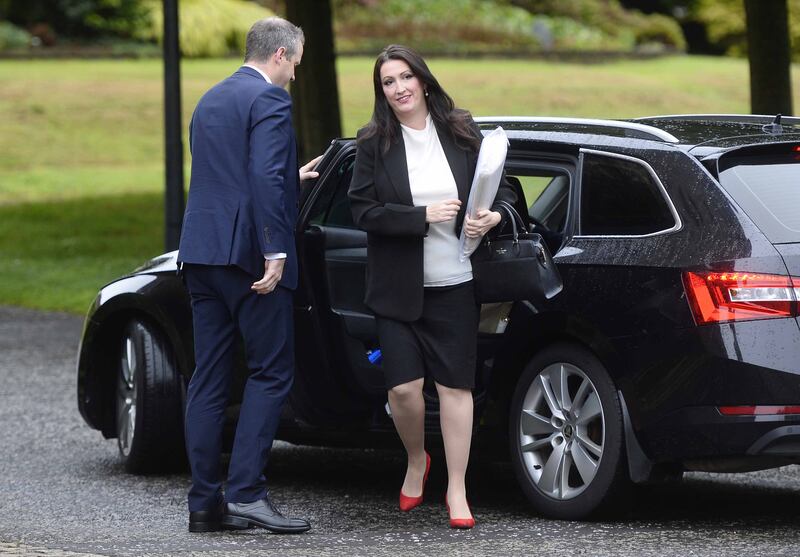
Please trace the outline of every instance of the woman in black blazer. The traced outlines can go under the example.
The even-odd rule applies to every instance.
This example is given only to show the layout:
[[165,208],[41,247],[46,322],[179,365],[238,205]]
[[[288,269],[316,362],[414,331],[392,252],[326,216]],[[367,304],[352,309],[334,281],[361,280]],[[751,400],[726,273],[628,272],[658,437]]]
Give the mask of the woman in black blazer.
[[[400,510],[408,511],[420,504],[431,461],[424,449],[424,402],[422,391],[425,375],[433,378],[437,389],[448,474],[447,499],[451,528],[472,528],[475,522],[468,505],[464,481],[470,449],[479,308],[474,297],[470,262],[458,260],[458,237],[463,226],[468,237],[479,237],[502,221],[498,210],[481,210],[472,218],[464,213],[480,148],[480,132],[468,112],[456,108],[450,96],[444,91],[419,54],[404,46],[390,45],[378,57],[373,71],[375,101],[372,119],[358,134],[356,160],[349,195],[355,222],[368,233],[366,304],[376,315],[391,412],[397,431],[408,453],[407,472],[400,493]],[[496,198],[513,203],[516,195],[504,179]]]

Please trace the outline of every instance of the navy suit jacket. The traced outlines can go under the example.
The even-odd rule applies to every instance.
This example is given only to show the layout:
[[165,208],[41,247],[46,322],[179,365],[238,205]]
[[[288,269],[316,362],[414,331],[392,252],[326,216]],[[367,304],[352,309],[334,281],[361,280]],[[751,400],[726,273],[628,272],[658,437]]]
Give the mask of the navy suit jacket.
[[199,101],[190,123],[190,150],[192,154],[191,181],[177,261],[205,265],[234,265],[260,279],[264,272],[264,254],[284,252],[287,257],[280,285],[292,289],[297,286],[297,259],[295,249],[295,226],[297,215],[298,169],[295,137],[292,124],[290,95],[282,88],[270,84],[255,70],[242,66],[238,71],[209,90]]

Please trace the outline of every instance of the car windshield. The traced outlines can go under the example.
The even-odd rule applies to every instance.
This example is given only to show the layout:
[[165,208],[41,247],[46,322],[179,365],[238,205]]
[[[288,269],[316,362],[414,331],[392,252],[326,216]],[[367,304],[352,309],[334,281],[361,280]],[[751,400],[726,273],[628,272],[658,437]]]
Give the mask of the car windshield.
[[750,148],[735,151],[720,157],[719,166],[720,183],[762,231],[773,244],[800,242],[800,144],[782,145],[778,148]]

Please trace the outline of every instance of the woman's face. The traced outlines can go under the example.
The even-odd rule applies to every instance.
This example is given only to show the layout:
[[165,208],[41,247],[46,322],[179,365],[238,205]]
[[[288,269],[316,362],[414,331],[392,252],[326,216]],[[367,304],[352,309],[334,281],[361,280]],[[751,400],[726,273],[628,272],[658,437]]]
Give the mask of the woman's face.
[[427,110],[422,83],[413,73],[408,64],[402,60],[389,60],[380,67],[380,77],[384,93],[390,106],[398,118],[404,120],[419,113],[427,115]]

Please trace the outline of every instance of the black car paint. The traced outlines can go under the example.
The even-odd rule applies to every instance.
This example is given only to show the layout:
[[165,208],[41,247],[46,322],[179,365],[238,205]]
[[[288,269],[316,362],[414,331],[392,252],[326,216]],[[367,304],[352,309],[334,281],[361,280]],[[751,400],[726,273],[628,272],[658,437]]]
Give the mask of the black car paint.
[[[547,307],[524,312],[522,304],[512,316],[507,344],[521,347],[531,338],[529,351],[498,361],[498,368],[517,369],[541,346],[563,335],[588,345],[604,363],[624,395],[636,434],[648,456],[656,461],[744,454],[758,438],[773,427],[769,420],[721,418],[716,406],[744,404],[791,404],[800,399],[797,323],[790,319],[695,326],[684,293],[680,272],[685,269],[759,272],[785,275],[788,271],[778,251],[716,184],[706,168],[677,148],[644,141],[639,149],[626,148],[630,140],[587,145],[584,137],[581,146],[635,156],[647,160],[660,176],[684,223],[679,231],[647,238],[604,238],[572,237],[554,257],[565,281],[565,291]],[[683,418],[682,413],[692,413],[700,407],[699,424]],[[749,429],[726,425],[751,421]],[[703,246],[703,259],[698,261],[695,246]],[[580,307],[580,318],[566,309]],[[540,323],[540,314],[551,314],[547,322]],[[602,294],[615,291],[620,294],[612,297]],[[794,352],[774,347],[795,347]],[[592,248],[602,244],[602,252]],[[706,431],[698,436],[697,427]]]
[[[681,147],[650,140],[569,133],[510,131],[510,161],[521,161],[532,154],[579,161],[581,148],[644,159],[660,178],[681,220],[678,230],[642,238],[583,237],[577,227],[577,207],[572,202],[562,245],[554,257],[566,284],[563,294],[538,307],[528,302],[515,303],[505,335],[481,335],[481,350],[491,367],[480,371],[485,392],[477,392],[477,445],[505,447],[506,408],[516,379],[534,352],[551,342],[568,339],[588,347],[605,365],[623,396],[630,421],[628,444],[641,446],[644,458],[656,462],[698,462],[727,457],[775,455],[797,461],[800,450],[778,449],[765,437],[779,424],[800,425],[800,417],[722,417],[717,405],[796,404],[800,399],[800,320],[784,319],[696,326],[685,297],[681,274],[685,270],[741,271],[800,276],[800,246],[773,246],[715,181],[710,169]],[[333,181],[337,165],[353,156],[352,140],[337,140],[326,154],[321,179],[302,192],[297,241],[302,260],[301,283],[295,295],[297,374],[278,437],[295,442],[370,446],[397,442],[385,410],[380,369],[368,362],[364,350],[376,347],[371,319],[361,301],[366,240],[362,232],[306,224],[310,210],[321,189]],[[86,421],[109,437],[114,435],[113,397],[105,396],[112,388],[116,362],[115,325],[135,314],[152,321],[165,331],[178,354],[179,371],[188,379],[192,371],[191,320],[187,295],[175,271],[175,253],[103,288],[89,312],[79,362],[79,406]],[[429,395],[429,425],[436,430],[436,399]],[[786,430],[773,441],[783,446],[796,433]],[[571,195],[580,195],[579,168]]]

